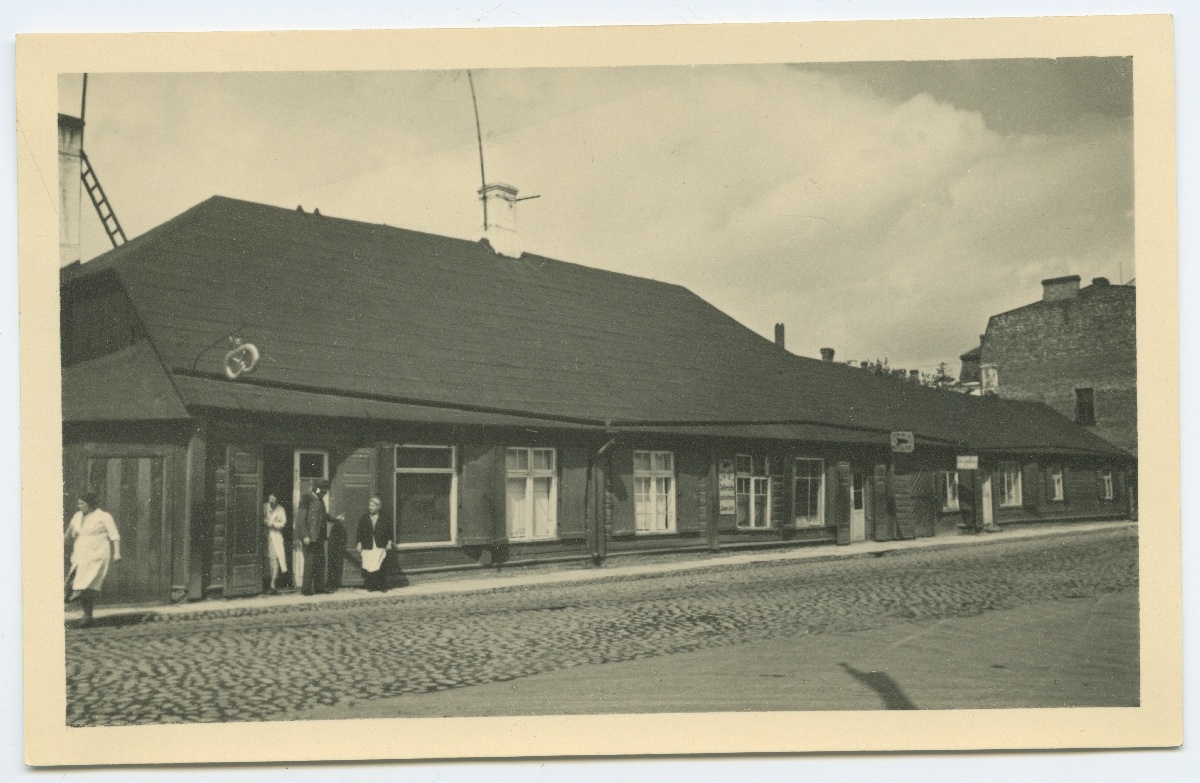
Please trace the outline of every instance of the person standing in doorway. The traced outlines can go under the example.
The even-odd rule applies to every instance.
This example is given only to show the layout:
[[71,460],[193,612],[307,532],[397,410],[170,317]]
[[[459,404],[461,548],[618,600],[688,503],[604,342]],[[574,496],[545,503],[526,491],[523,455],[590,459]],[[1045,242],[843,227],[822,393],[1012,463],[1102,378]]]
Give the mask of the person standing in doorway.
[[309,492],[302,497],[295,521],[295,535],[303,549],[304,569],[302,584],[302,592],[306,595],[325,592],[325,543],[327,536],[328,513],[324,503],[324,497],[329,487],[329,482],[323,478],[314,481]]
[[393,548],[393,534],[391,522],[382,514],[382,503],[379,497],[374,496],[370,498],[367,511],[359,520],[356,533],[356,547],[361,556],[364,588],[370,591],[386,592],[383,564],[389,551]]
[[65,532],[65,541],[71,545],[70,568],[68,582],[71,592],[67,600],[80,599],[84,615],[81,627],[89,627],[94,623],[93,608],[111,564],[122,559],[119,534],[112,516],[99,507],[98,493],[88,490],[80,494],[77,500],[77,510]]
[[285,549],[283,532],[287,524],[287,518],[286,511],[280,506],[276,495],[272,493],[268,497],[267,501],[264,506],[263,518],[264,524],[267,529],[267,556],[271,579],[269,593],[278,594],[278,578],[281,573],[286,575],[288,569]]

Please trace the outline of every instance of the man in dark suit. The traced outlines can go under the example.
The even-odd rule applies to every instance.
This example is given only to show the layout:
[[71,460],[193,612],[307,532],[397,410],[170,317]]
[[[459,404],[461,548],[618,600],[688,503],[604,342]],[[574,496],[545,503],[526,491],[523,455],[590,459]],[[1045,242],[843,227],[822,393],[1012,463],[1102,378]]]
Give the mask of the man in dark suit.
[[325,546],[329,516],[323,499],[329,488],[329,481],[320,479],[313,482],[311,489],[301,499],[294,523],[296,538],[303,547],[305,562],[302,591],[303,595],[311,595],[325,591],[326,566],[325,561]]

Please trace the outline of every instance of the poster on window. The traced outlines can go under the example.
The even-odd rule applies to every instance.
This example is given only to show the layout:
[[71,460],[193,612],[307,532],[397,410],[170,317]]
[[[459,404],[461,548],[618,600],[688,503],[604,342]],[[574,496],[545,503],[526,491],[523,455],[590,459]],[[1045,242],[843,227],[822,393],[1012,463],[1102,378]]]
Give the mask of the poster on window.
[[719,515],[736,515],[736,484],[733,460],[721,458],[718,462]]

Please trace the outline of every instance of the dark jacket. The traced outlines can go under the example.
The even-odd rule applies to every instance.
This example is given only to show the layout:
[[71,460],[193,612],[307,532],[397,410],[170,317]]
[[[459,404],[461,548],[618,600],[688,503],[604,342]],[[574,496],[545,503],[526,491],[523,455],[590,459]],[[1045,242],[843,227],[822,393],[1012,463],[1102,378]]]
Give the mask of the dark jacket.
[[327,532],[328,513],[322,500],[310,491],[301,498],[294,525],[295,538],[299,541],[308,538],[315,542],[325,541]]
[[[376,548],[385,548],[393,540],[393,527],[390,519],[381,511],[374,530],[374,543]],[[364,513],[357,524],[356,543],[366,549],[372,549],[372,527],[369,514]]]

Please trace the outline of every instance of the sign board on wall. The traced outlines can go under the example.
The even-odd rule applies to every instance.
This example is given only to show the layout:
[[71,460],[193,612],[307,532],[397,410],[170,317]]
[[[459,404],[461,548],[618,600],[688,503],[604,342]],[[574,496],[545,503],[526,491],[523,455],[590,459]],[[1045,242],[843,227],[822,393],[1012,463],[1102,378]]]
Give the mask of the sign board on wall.
[[978,470],[978,456],[957,456],[957,470]]
[[896,453],[913,453],[915,446],[915,440],[913,432],[909,431],[896,431],[891,433],[891,450]]
[[719,515],[736,515],[736,484],[734,468],[734,460],[723,458],[718,460],[718,477]]

